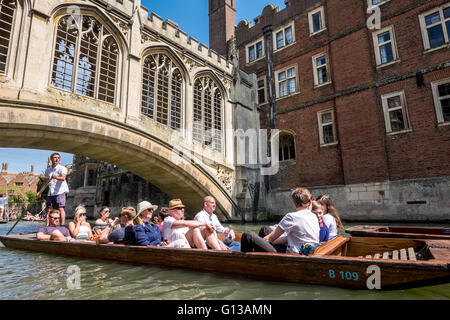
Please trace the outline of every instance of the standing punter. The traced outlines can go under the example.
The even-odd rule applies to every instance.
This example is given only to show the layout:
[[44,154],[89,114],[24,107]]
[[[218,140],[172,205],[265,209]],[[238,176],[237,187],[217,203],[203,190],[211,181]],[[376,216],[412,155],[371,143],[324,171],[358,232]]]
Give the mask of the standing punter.
[[45,178],[44,182],[41,188],[37,194],[37,197],[40,198],[42,193],[48,184],[49,188],[49,192],[46,199],[47,215],[47,227],[49,224],[49,214],[52,209],[58,209],[60,212],[60,224],[63,225],[65,224],[65,211],[66,195],[69,191],[68,185],[66,181],[67,169],[65,166],[60,165],[61,157],[59,153],[53,153],[50,157],[51,162],[52,166],[47,168],[44,174]]

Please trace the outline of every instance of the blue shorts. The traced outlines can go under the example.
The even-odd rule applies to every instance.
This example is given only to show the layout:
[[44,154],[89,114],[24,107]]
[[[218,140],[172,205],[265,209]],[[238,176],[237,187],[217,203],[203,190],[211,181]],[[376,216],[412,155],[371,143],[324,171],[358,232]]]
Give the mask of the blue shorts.
[[55,209],[64,208],[66,203],[66,193],[63,193],[56,196],[47,196],[46,201],[46,207]]

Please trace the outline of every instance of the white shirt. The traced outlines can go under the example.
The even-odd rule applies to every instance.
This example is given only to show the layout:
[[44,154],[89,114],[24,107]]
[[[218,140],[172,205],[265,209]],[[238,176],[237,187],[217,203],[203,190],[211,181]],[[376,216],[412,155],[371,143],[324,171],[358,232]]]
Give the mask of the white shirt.
[[170,216],[169,216],[164,219],[163,228],[163,236],[164,240],[168,240],[172,242],[177,240],[180,239],[180,235],[185,235],[189,230],[189,228],[187,227],[178,228],[172,229],[173,222],[177,221],[176,219]]
[[337,236],[338,234],[337,226],[335,218],[330,214],[326,214],[323,218],[323,221],[328,228],[329,230],[329,239],[330,239]]
[[309,210],[306,209],[286,214],[279,224],[279,227],[287,233],[288,246],[287,251],[289,253],[298,253],[298,247],[301,247],[302,243],[309,244],[319,244],[319,237],[320,231],[319,222],[317,216]]
[[211,215],[203,209],[203,210],[196,214],[194,218],[194,220],[207,223],[214,226],[215,230],[216,231],[220,233],[224,233],[229,230],[228,229],[228,228],[223,227],[217,217],[214,213]]
[[44,174],[46,179],[50,179],[49,185],[48,183],[49,191],[48,196],[56,196],[65,193],[69,192],[68,184],[67,184],[66,180],[62,181],[57,180],[51,178],[54,173],[58,177],[64,174],[67,175],[67,171],[68,172],[66,167],[59,164],[56,166],[47,168]]

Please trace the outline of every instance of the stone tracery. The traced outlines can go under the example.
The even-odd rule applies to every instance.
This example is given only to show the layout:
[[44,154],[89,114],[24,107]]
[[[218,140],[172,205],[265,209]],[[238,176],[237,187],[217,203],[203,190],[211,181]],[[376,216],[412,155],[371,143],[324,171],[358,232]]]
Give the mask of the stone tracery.
[[116,101],[116,88],[118,71],[119,55],[119,48],[117,42],[108,30],[94,17],[87,15],[82,16],[79,24],[71,16],[67,15],[59,20],[57,29],[55,51],[54,56],[52,78],[52,85],[59,88],[114,104]]

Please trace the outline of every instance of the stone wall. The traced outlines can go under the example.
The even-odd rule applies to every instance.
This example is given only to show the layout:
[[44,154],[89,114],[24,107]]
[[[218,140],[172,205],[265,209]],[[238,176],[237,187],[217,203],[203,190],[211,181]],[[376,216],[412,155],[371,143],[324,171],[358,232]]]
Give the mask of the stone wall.
[[[417,179],[346,185],[314,187],[308,188],[315,197],[325,193],[330,195],[343,220],[350,221],[414,222],[450,222],[450,190],[449,177]],[[267,203],[271,215],[280,216],[295,210],[290,197],[290,190],[280,189],[268,194]]]

